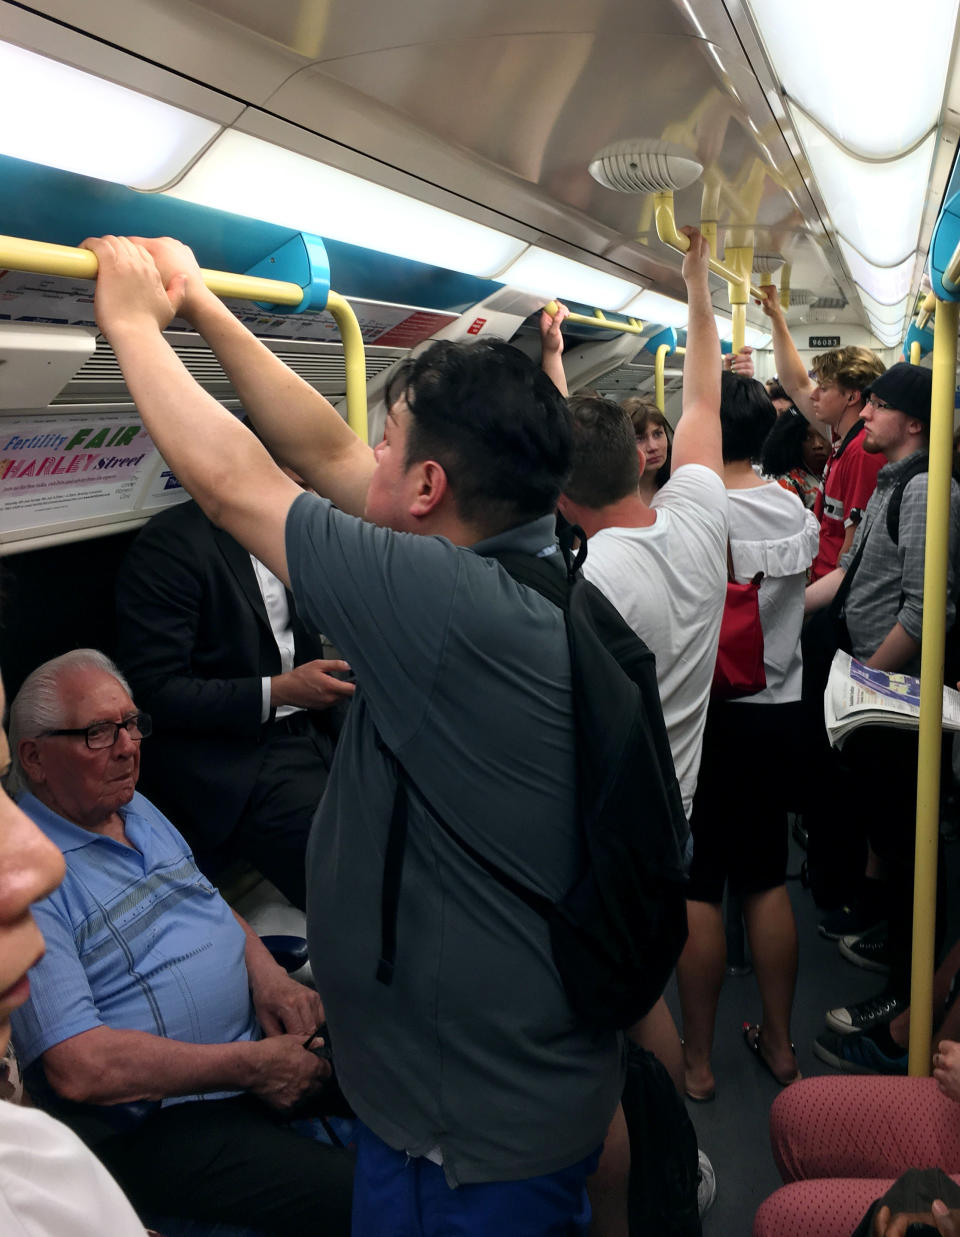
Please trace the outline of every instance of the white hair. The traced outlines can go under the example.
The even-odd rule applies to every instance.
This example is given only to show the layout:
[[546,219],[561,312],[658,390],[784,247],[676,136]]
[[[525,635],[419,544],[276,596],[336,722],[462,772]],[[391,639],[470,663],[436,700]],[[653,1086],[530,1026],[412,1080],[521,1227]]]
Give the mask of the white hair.
[[10,706],[9,739],[11,754],[11,766],[6,781],[6,792],[14,797],[21,791],[29,788],[29,781],[19,759],[18,751],[20,740],[36,737],[49,730],[64,728],[64,709],[60,690],[62,680],[74,671],[95,670],[103,672],[115,678],[127,693],[132,696],[129,685],[114,662],[99,650],[87,648],[74,650],[47,661],[33,671],[22,684]]

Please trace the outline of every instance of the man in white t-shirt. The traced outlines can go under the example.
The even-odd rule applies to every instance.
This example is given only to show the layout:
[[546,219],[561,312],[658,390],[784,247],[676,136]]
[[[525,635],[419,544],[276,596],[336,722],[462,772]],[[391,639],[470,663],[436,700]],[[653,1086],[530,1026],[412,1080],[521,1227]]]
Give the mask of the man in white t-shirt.
[[[674,432],[671,476],[648,507],[638,492],[642,461],[629,415],[615,403],[597,396],[576,396],[569,400],[573,421],[573,467],[558,504],[561,513],[587,533],[589,550],[582,571],[609,599],[657,656],[657,675],[664,717],[687,817],[692,807],[726,590],[727,505],[719,414],[721,355],[708,284],[708,245],[696,229],[684,228],[692,243],[683,263],[689,310],[684,370],[682,414]],[[630,1034],[664,1063],[682,1094],[685,1084],[680,1038],[663,998]],[[545,314],[541,323],[544,370],[565,395],[560,326],[567,310],[562,306],[553,318]],[[617,1170],[610,1163],[603,1188],[590,1191],[596,1218],[618,1222],[621,1192],[613,1183]],[[604,1151],[613,1159],[619,1139],[616,1120]]]
[[[638,492],[641,464],[630,419],[616,404],[596,396],[577,396],[569,401],[574,421],[574,464],[559,503],[561,514],[584,529],[589,540],[583,574],[601,589],[655,654],[663,712],[686,813],[691,813],[726,589],[727,500],[723,477],[720,419],[720,350],[702,253],[707,243],[691,228],[691,247],[683,263],[689,309],[681,417],[674,432],[671,477],[648,506]],[[544,324],[544,369],[559,386],[562,380],[560,325],[562,313]]]

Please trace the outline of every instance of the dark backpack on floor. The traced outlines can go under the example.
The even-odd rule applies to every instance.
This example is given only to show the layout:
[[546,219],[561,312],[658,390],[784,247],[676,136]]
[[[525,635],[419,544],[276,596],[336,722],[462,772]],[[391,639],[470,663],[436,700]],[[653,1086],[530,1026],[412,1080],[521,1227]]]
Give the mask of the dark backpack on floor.
[[381,956],[377,978],[390,984],[396,956],[396,924],[407,823],[407,796],[416,794],[436,822],[477,864],[549,923],[553,957],[574,1011],[588,1024],[599,1029],[624,1029],[646,1014],[661,995],[687,938],[683,849],[689,832],[661,711],[654,655],[603,595],[579,575],[583,552],[575,562],[565,553],[566,573],[546,560],[518,552],[495,556],[516,581],[537,591],[564,611],[570,653],[575,723],[579,813],[586,858],[582,873],[557,904],[514,879],[459,835],[432,806],[396,758],[397,786],[384,863]]
[[629,1237],[701,1237],[702,1229],[698,1210],[699,1154],[696,1134],[692,1122],[667,1070],[653,1054],[631,1043],[629,1047],[628,1068],[622,1101],[629,1137],[631,1164],[629,1180]]

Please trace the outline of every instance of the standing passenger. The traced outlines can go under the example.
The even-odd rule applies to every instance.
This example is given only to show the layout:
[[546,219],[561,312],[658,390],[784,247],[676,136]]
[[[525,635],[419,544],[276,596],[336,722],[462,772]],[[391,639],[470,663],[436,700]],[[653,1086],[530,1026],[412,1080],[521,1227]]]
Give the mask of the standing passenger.
[[763,572],[759,596],[766,688],[748,698],[713,703],[709,712],[692,818],[694,850],[688,893],[689,937],[677,968],[683,1020],[688,1091],[704,1100],[715,1093],[711,1054],[717,1005],[725,971],[726,951],[722,909],[724,886],[741,900],[762,1006],[761,1022],[743,1027],[746,1046],[782,1086],[799,1076],[789,1026],[797,966],[797,932],[785,881],[788,845],[784,758],[799,717],[802,669],[800,643],[806,573],[817,546],[817,522],[795,496],[773,481],[761,480],[752,466],[777,415],[761,383],[724,373],[720,409],[725,479],[729,502],[729,540],[734,577],[743,584]]
[[[503,343],[438,344],[404,366],[393,384],[384,439],[373,452],[354,435],[331,406],[262,346],[204,286],[193,254],[173,241],[89,241],[100,262],[96,309],[152,438],[203,510],[291,587],[302,615],[329,635],[355,670],[358,687],[308,850],[308,935],[344,1091],[360,1118],[353,1232],[363,1235],[588,1232],[589,1210],[584,1186],[620,1097],[624,1078],[622,1036],[590,1030],[573,1013],[552,958],[546,923],[485,872],[437,826],[427,801],[467,840],[522,883],[555,900],[568,890],[581,866],[569,657],[563,614],[540,595],[514,582],[488,555],[504,548],[556,557],[553,513],[570,454],[569,413],[551,383],[519,352]],[[160,334],[176,309],[200,331],[223,363],[248,413],[274,454],[324,497],[304,493],[276,466],[257,439],[195,384]],[[418,789],[408,795],[409,824],[392,975],[381,947],[381,892],[384,852],[398,784],[394,753]]]
[[833,437],[833,450],[824,471],[820,494],[813,508],[820,525],[819,549],[811,570],[811,582],[819,579],[835,568],[840,557],[850,549],[858,522],[874,489],[881,464],[876,455],[865,452],[862,419],[868,386],[885,371],[877,354],[861,347],[852,346],[814,356],[810,377],[791,337],[775,286],[767,285],[763,309],[771,321],[774,352],[780,382],[800,412],[809,420],[818,420],[829,428]]
[[298,908],[305,909],[305,853],[313,813],[326,785],[336,734],[330,708],[353,694],[354,687],[329,673],[348,670],[346,663],[324,660],[320,642],[302,623],[282,582],[223,529],[216,528],[193,501],[154,515],[127,552],[117,578],[118,658],[142,707],[153,719],[154,731],[144,788],[189,839],[199,866],[209,874],[237,855],[248,859]]

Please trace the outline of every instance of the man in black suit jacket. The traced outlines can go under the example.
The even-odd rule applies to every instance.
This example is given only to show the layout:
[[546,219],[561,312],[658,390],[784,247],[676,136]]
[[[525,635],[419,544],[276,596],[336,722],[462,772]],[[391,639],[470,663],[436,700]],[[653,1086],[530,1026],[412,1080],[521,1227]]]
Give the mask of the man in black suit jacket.
[[297,906],[305,907],[304,854],[312,816],[325,788],[339,719],[333,706],[345,702],[355,688],[332,674],[350,670],[344,662],[323,660],[319,638],[306,631],[284,586],[229,535],[212,524],[192,500],[155,515],[141,531],[124,560],[117,579],[118,662],[128,676],[138,704],[152,716],[154,728],[142,778],[146,792],[188,837],[201,867],[213,868],[237,854],[247,858]]

